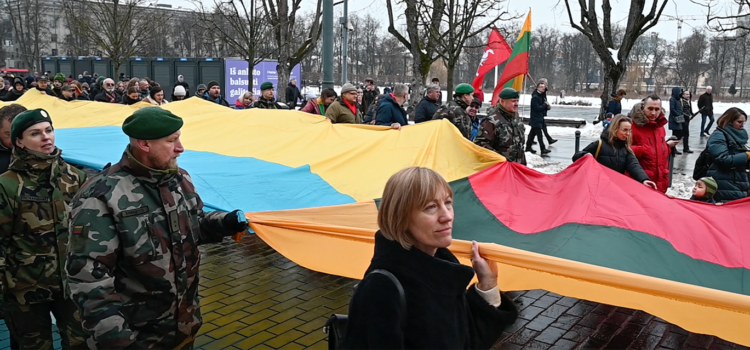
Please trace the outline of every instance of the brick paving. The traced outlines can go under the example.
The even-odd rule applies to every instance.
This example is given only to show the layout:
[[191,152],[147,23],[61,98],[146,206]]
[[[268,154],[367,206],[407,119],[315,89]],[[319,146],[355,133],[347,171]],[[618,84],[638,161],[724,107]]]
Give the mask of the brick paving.
[[[297,265],[277,253],[255,235],[244,237],[242,244],[229,241],[203,247],[203,262],[201,268],[201,299],[204,324],[195,343],[195,349],[328,349],[322,328],[327,318],[334,313],[347,313],[348,303],[356,280],[314,272]],[[715,337],[690,333],[644,312],[571,298],[540,290],[510,292],[521,310],[519,320],[507,330],[494,349],[668,349],[748,349]],[[0,323],[0,350],[8,349],[7,333],[4,324]]]

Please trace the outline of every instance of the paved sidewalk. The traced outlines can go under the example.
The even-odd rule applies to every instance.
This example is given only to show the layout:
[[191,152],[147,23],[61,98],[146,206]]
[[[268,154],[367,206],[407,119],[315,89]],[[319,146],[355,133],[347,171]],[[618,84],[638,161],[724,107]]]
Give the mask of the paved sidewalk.
[[[327,318],[334,313],[346,313],[355,280],[313,272],[297,265],[277,253],[256,236],[252,235],[244,238],[242,244],[229,241],[203,247],[203,263],[201,267],[201,300],[204,324],[195,344],[196,349],[328,349],[322,328]],[[565,297],[541,290],[511,292],[522,310],[519,320],[509,329],[494,349],[722,349],[748,349],[714,337],[689,333],[647,313]],[[7,350],[7,329],[0,323],[0,350]]]

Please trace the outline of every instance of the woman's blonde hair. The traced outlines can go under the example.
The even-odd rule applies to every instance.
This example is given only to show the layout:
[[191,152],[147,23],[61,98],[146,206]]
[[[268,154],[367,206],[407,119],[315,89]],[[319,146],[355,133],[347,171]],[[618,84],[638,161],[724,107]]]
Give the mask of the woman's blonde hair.
[[454,193],[444,178],[438,173],[431,169],[418,167],[409,167],[398,172],[389,178],[385,186],[378,213],[378,225],[383,236],[390,240],[399,242],[404,249],[410,249],[414,242],[414,238],[408,231],[409,222],[411,215],[415,210],[419,210],[429,202],[435,200],[441,191],[445,191],[452,198]]
[[[612,120],[609,125],[608,130],[608,141],[610,145],[614,147],[614,143],[617,138],[617,131],[622,123],[626,122],[630,123],[632,128],[632,120],[628,117],[621,114],[617,114]],[[629,152],[633,153],[631,148],[632,142],[632,131],[627,137],[625,141],[626,148]]]

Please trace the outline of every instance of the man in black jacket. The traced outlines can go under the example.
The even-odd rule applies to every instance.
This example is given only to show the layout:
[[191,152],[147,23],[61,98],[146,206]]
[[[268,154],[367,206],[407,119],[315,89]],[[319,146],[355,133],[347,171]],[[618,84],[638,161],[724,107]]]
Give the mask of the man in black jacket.
[[380,93],[379,89],[374,85],[374,80],[371,78],[365,78],[365,87],[363,93],[363,110],[368,110],[376,98]]
[[440,94],[440,87],[436,85],[428,85],[424,96],[417,106],[415,110],[415,117],[414,119],[415,123],[419,123],[428,121],[432,120],[433,116],[440,106],[441,104],[438,99]]
[[[701,112],[702,118],[701,129],[700,136],[708,136],[710,132],[710,129],[714,121],[713,108],[712,86],[707,86],[704,94],[699,97],[698,104],[699,111]],[[708,117],[710,120],[707,126],[706,124],[706,120]]]
[[285,99],[286,97],[286,103],[290,109],[295,109],[298,101],[302,100],[302,96],[300,91],[297,86],[297,82],[296,78],[292,78],[286,88]]
[[52,90],[49,86],[49,81],[48,76],[44,75],[38,78],[36,89],[42,93],[47,95],[50,96],[55,97],[57,96]]

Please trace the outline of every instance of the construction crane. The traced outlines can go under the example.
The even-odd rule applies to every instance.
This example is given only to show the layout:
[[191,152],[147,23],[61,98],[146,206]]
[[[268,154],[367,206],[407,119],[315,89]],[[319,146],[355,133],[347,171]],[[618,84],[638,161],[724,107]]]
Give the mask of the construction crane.
[[663,14],[662,13],[660,21],[677,21],[677,42],[679,42],[681,38],[682,25],[684,21],[705,20],[705,16],[686,15],[684,16],[674,16]]

